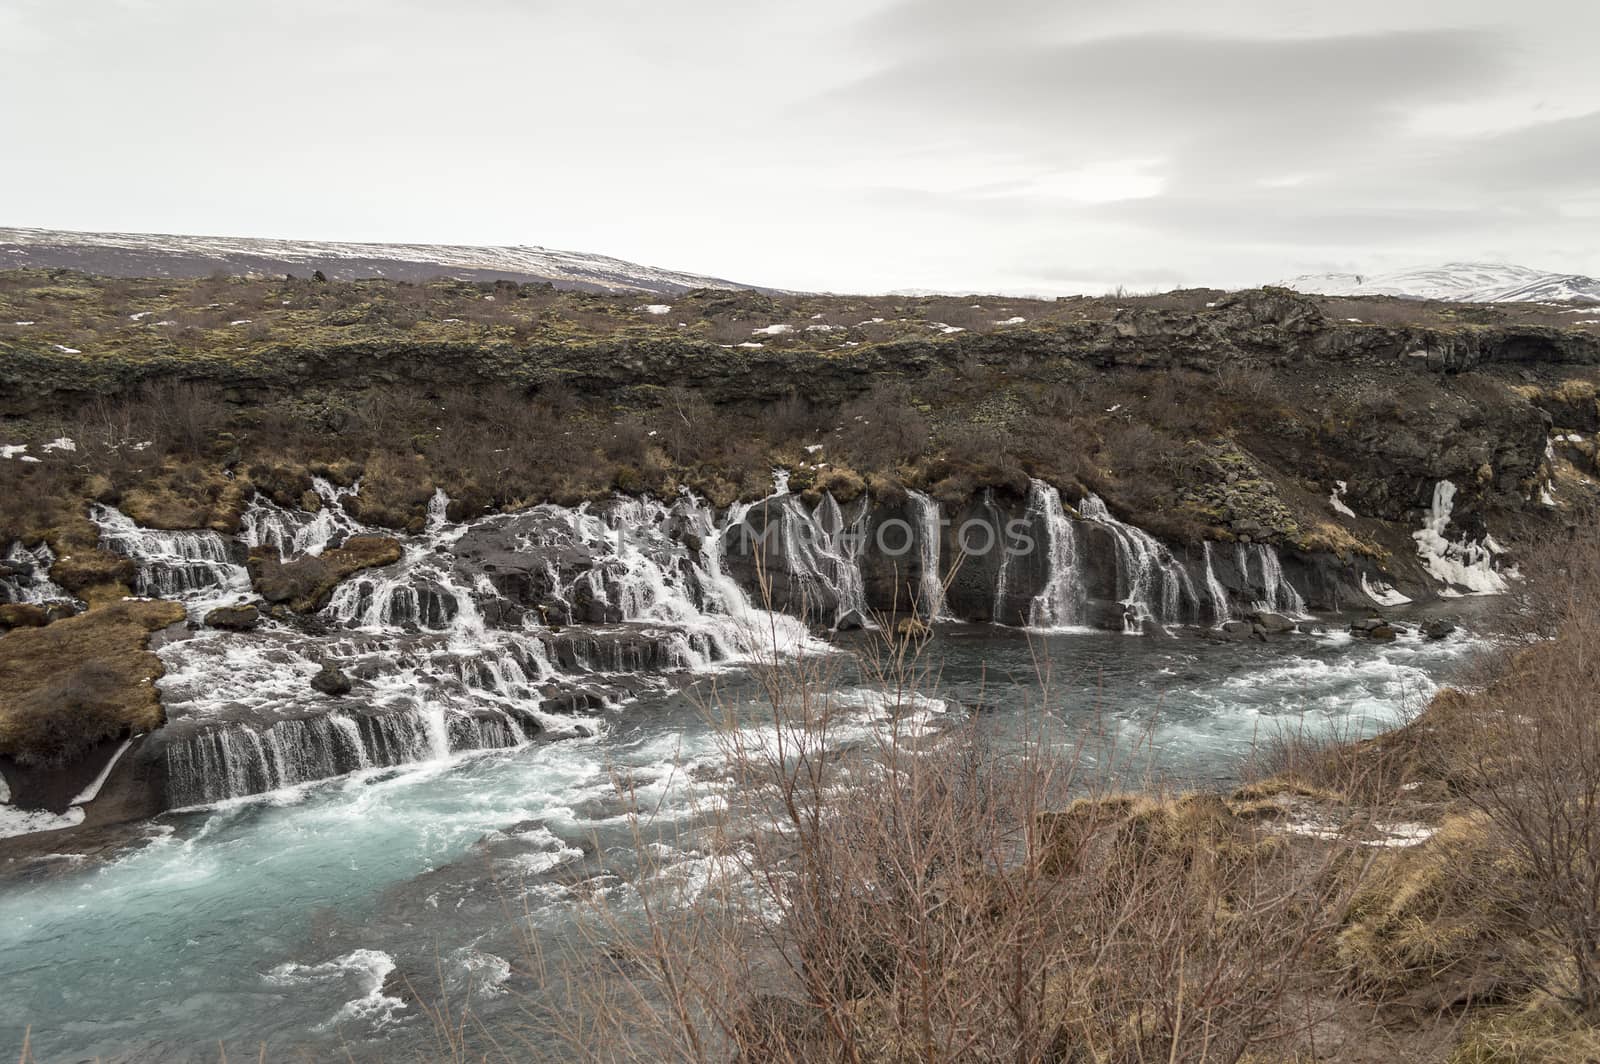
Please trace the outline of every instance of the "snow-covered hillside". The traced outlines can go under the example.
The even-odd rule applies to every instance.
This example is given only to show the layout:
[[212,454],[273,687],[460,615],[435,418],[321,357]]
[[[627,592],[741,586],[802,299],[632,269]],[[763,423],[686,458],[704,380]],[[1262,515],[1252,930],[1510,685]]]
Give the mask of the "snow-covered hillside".
[[1336,274],[1308,275],[1282,281],[1283,286],[1307,293],[1340,296],[1384,296],[1464,302],[1552,302],[1561,301],[1600,302],[1600,280],[1580,275],[1557,274],[1515,265],[1475,263],[1450,263],[1378,275]]
[[0,227],[0,267],[65,267],[108,276],[207,276],[215,272],[307,275],[319,269],[331,279],[384,278],[413,281],[443,276],[474,280],[548,281],[563,289],[674,294],[694,288],[732,289],[746,287],[726,280],[644,266],[609,257],[528,246],[497,247],[352,243],[121,233],[92,233]]

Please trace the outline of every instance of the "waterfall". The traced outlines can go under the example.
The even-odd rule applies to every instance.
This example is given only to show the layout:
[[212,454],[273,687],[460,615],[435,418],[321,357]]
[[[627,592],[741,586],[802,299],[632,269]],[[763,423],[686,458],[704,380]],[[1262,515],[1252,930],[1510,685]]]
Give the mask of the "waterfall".
[[996,548],[1000,553],[996,574],[996,584],[991,612],[993,623],[1004,623],[1012,552],[1010,545],[1004,538],[1007,525],[1004,513],[995,506],[991,491],[985,488],[984,505],[986,510],[994,515],[996,532]]
[[1125,632],[1141,632],[1148,621],[1163,625],[1183,623],[1185,603],[1194,603],[1197,597],[1187,573],[1166,548],[1145,531],[1117,520],[1098,496],[1090,492],[1078,506],[1084,518],[1105,526],[1113,535],[1117,550],[1118,591],[1125,609]]
[[260,494],[256,495],[242,518],[240,539],[248,547],[271,547],[286,561],[305,556],[315,556],[344,539],[367,530],[344,510],[343,500],[358,491],[359,485],[343,489],[337,488],[324,478],[313,478],[314,489],[322,504],[316,512],[286,510]]
[[440,759],[464,751],[513,748],[524,745],[541,730],[534,715],[487,709],[472,712],[431,706],[354,716],[336,714],[279,720],[260,729],[240,722],[201,727],[167,741],[163,755],[170,806],[180,808],[239,798],[332,778],[363,769],[388,767]]
[[41,542],[31,550],[16,540],[0,562],[0,603],[27,603],[39,605],[54,602],[72,602],[72,596],[49,579],[49,572],[56,559],[48,544]]
[[917,606],[921,615],[930,622],[950,619],[945,608],[944,588],[940,567],[941,527],[940,508],[936,501],[921,492],[908,491],[908,499],[916,524],[917,543],[919,554],[919,590]]
[[1203,555],[1207,592],[1212,604],[1215,625],[1219,626],[1232,619],[1226,590],[1215,573],[1212,554],[1212,545],[1210,541],[1203,541]]
[[868,616],[860,558],[867,542],[867,501],[863,496],[848,519],[832,494],[825,494],[813,510],[808,511],[797,496],[779,493],[763,501],[769,531],[774,520],[781,539],[780,555],[790,578],[799,586],[804,612],[828,617],[835,624],[853,611],[866,625]]
[[1081,621],[1084,595],[1075,532],[1063,509],[1058,490],[1042,481],[1032,480],[1027,505],[1028,516],[1042,523],[1045,534],[1047,573],[1045,585],[1029,604],[1028,627],[1045,629],[1067,627]]
[[1276,550],[1269,544],[1241,544],[1237,544],[1237,561],[1246,586],[1251,588],[1250,558],[1254,557],[1260,574],[1259,586],[1264,597],[1255,602],[1255,610],[1280,613],[1292,617],[1302,617],[1306,615],[1305,603],[1302,597],[1285,576]]
[[169,598],[193,598],[205,591],[213,595],[248,592],[251,586],[245,567],[237,562],[232,542],[218,533],[207,531],[169,531],[143,528],[116,509],[95,503],[89,515],[101,530],[101,544],[105,549],[133,560],[137,565],[134,590],[138,596]]

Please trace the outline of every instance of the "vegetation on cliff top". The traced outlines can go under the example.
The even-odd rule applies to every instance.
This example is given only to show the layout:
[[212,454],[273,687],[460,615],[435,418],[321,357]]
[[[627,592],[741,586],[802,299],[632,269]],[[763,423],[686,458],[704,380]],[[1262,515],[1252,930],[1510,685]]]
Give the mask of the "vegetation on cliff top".
[[[1120,515],[1173,540],[1242,537],[1383,558],[1406,546],[1381,524],[1409,520],[1439,478],[1459,482],[1462,514],[1523,507],[1552,473],[1544,454],[1549,423],[1589,435],[1600,429],[1595,402],[1573,399],[1600,377],[1558,337],[1578,333],[1557,310],[1374,302],[1358,326],[1353,308],[1281,292],[1058,300],[800,296],[696,291],[662,305],[513,284],[99,279],[63,271],[0,272],[0,444],[28,446],[27,458],[0,460],[0,488],[17,501],[0,512],[0,538],[49,539],[62,559],[63,584],[83,595],[117,593],[117,561],[97,555],[85,502],[112,502],[146,525],[232,529],[254,490],[295,506],[316,474],[363,486],[354,503],[369,524],[417,528],[435,487],[453,497],[453,516],[624,492],[696,491],[720,504],[765,493],[773,466],[790,468],[796,490],[891,495],[913,486],[955,503],[985,489],[1020,495],[1031,475],[1076,494],[1094,490]],[[1445,329],[1474,358],[1518,358],[1445,375],[1407,355],[1418,329]],[[1348,521],[1326,501],[1339,480],[1350,485],[1344,502],[1372,520]],[[1537,325],[1549,359],[1528,361],[1525,336],[1504,329]],[[1474,330],[1497,337],[1503,351],[1484,353]],[[1575,477],[1593,465],[1593,450],[1570,464]],[[77,448],[46,450],[64,436]]]

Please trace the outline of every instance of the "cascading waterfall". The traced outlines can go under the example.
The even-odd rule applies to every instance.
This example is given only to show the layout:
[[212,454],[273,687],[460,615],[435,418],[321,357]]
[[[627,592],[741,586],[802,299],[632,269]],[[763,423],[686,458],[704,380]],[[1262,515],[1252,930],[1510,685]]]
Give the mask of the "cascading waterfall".
[[2,559],[5,569],[0,569],[0,603],[27,603],[39,605],[55,602],[71,602],[73,597],[50,579],[49,572],[55,561],[55,556],[48,545],[42,542],[30,550],[17,540]]
[[797,497],[784,493],[764,501],[770,512],[775,511],[791,576],[801,585],[807,612],[831,610],[834,625],[852,612],[864,625],[869,621],[859,557],[867,544],[867,503],[864,497],[848,520],[832,495],[826,493],[814,509],[808,512]]
[[137,567],[133,590],[140,596],[181,599],[249,591],[250,583],[245,567],[237,562],[230,540],[212,531],[167,531],[143,528],[118,510],[96,503],[89,514],[101,531],[101,543],[106,549],[133,560]]
[[1083,517],[1109,528],[1116,544],[1118,575],[1118,592],[1125,609],[1125,632],[1143,632],[1147,621],[1163,625],[1183,623],[1185,603],[1194,603],[1197,597],[1188,574],[1166,548],[1147,532],[1117,520],[1098,496],[1090,492],[1078,506]]
[[[740,586],[723,572],[723,529],[746,512],[736,507],[723,523],[709,506],[687,494],[673,504],[617,498],[597,507],[542,507],[503,519],[531,530],[508,544],[514,557],[534,555],[557,600],[576,603],[581,589],[624,625],[549,628],[501,594],[485,570],[471,567],[456,548],[473,525],[452,524],[443,492],[431,499],[425,532],[405,539],[401,561],[344,580],[323,613],[335,633],[310,636],[270,624],[247,636],[206,629],[193,640],[168,643],[160,651],[169,668],[161,683],[173,722],[159,742],[173,805],[202,804],[278,790],[357,771],[441,758],[463,751],[517,747],[542,733],[592,731],[598,723],[582,714],[620,701],[661,673],[726,661],[816,648],[803,620],[753,609]],[[145,529],[106,507],[95,513],[108,545],[139,563],[141,592],[188,597],[199,588],[248,590],[247,573],[234,560],[241,544],[210,532],[171,533]],[[342,510],[343,492],[319,482],[323,508],[314,515],[256,499],[240,539],[292,558],[317,555],[342,537],[369,531]],[[361,678],[358,713],[344,699],[326,715],[282,715],[306,704],[310,675],[324,663]],[[832,526],[829,546],[842,548],[842,517],[822,510],[819,523]]]
[[1027,507],[1028,516],[1040,522],[1044,528],[1048,577],[1043,588],[1030,603],[1028,622],[1029,627],[1045,629],[1066,627],[1080,622],[1083,610],[1084,596],[1075,532],[1062,506],[1058,489],[1035,479],[1030,485]]
[[945,604],[944,587],[940,569],[941,524],[939,504],[929,496],[917,491],[908,491],[908,499],[915,519],[920,572],[918,609],[927,621],[949,620]]
[[1294,617],[1302,617],[1307,612],[1303,598],[1286,578],[1276,550],[1270,544],[1237,544],[1237,561],[1247,587],[1251,581],[1250,561],[1254,557],[1260,577],[1259,583],[1265,597],[1254,604],[1257,610],[1275,612]]
[[1214,624],[1219,626],[1232,619],[1226,590],[1216,575],[1213,563],[1212,545],[1210,541],[1204,541],[1202,546],[1207,592],[1212,604]]
[[275,549],[284,561],[306,556],[318,556],[325,550],[351,535],[367,531],[343,509],[342,500],[358,492],[360,484],[347,488],[337,488],[324,478],[315,477],[312,485],[322,504],[315,513],[286,510],[258,493],[242,518],[240,539],[248,548],[269,547]]
[[471,713],[430,706],[412,710],[356,715],[333,714],[280,720],[260,729],[238,722],[200,729],[168,741],[164,751],[169,803],[179,808],[250,796],[331,778],[361,770],[437,760],[462,752],[523,746],[541,729],[535,716],[490,708]]

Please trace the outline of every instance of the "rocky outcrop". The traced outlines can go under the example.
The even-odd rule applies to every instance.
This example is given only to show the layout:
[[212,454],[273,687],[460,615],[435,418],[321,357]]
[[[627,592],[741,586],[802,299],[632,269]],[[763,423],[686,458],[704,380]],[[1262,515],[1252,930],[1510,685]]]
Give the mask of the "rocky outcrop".
[[248,631],[258,626],[261,620],[260,610],[253,604],[217,607],[207,612],[204,619],[206,626],[235,631]]
[[[1281,289],[1260,289],[1223,297],[1199,312],[1128,307],[1107,321],[1056,322],[934,339],[908,338],[839,350],[783,347],[727,349],[712,341],[687,337],[600,337],[514,342],[448,343],[405,338],[340,342],[336,334],[312,346],[286,342],[207,366],[209,377],[242,398],[259,399],[331,384],[347,391],[404,383],[430,388],[475,385],[528,388],[558,380],[584,394],[615,399],[668,381],[695,390],[716,404],[775,401],[796,394],[817,403],[852,399],[883,379],[919,380],[949,366],[1003,365],[1023,379],[1056,380],[1063,362],[1093,367],[1184,368],[1210,372],[1255,359],[1389,366],[1412,372],[1460,371],[1490,365],[1600,365],[1600,336],[1524,325],[1462,326],[1447,329],[1346,323],[1329,319],[1316,300]],[[90,396],[119,393],[151,380],[193,376],[194,362],[183,350],[155,351],[124,358],[113,351],[90,360],[33,345],[12,345],[0,360],[0,390],[10,397],[5,413],[40,413]]]
[[283,603],[300,613],[314,612],[327,604],[338,584],[354,572],[398,562],[402,555],[401,544],[392,538],[373,536],[352,536],[341,547],[330,549],[317,556],[308,556],[285,562],[274,548],[256,548],[251,551],[247,564],[252,584],[259,595],[269,603]]
[[326,664],[311,678],[310,685],[315,691],[330,697],[338,697],[348,694],[353,688],[353,682],[343,671],[330,664]]

